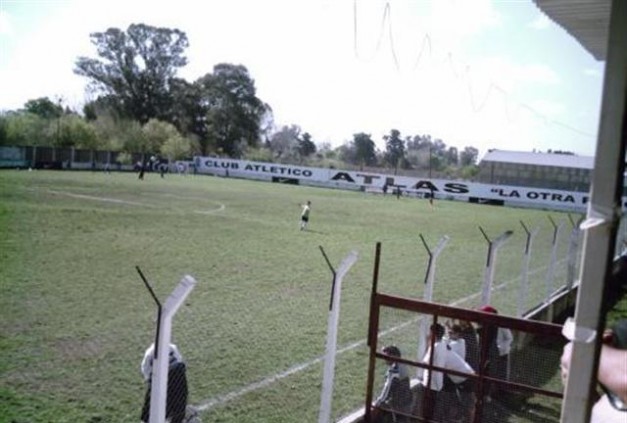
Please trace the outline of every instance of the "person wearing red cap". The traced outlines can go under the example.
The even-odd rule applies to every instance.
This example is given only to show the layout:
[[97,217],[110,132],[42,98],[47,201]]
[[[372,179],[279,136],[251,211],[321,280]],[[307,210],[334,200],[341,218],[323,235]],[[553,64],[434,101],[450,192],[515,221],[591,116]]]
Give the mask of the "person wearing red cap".
[[[480,331],[480,338],[482,331],[488,346],[488,360],[487,364],[488,373],[501,380],[509,380],[509,355],[513,338],[512,332],[507,328],[488,326]],[[498,310],[490,305],[482,305],[479,310],[486,313],[498,314]],[[489,395],[498,397],[499,391],[492,386]]]
[[487,313],[498,314],[498,312],[495,308],[490,305],[484,305],[480,307],[479,310]]

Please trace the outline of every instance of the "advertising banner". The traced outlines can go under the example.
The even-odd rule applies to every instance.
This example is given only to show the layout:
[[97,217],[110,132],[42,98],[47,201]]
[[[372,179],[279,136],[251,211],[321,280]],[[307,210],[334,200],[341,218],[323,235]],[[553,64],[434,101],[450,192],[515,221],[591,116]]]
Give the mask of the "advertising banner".
[[[399,189],[403,195],[418,196],[434,196],[434,198],[469,201],[479,203],[521,206],[585,212],[589,197],[588,192],[576,192],[538,188],[486,184],[453,180],[431,179],[366,172],[319,168],[208,157],[195,157],[196,172],[200,173],[256,179],[271,180],[277,182],[294,182],[306,185],[326,186],[330,188],[360,189],[364,191],[384,191],[385,186],[392,192]],[[623,198],[623,204],[627,203],[627,198]]]

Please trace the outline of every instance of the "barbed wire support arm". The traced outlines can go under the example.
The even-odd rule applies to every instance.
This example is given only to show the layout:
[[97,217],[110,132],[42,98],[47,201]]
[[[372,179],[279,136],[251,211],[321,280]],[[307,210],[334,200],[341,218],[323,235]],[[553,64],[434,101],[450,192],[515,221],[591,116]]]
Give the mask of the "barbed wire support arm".
[[480,225],[479,229],[488,243],[488,251],[484,276],[484,280],[481,295],[481,305],[489,304],[490,300],[496,265],[497,250],[512,236],[513,232],[512,230],[508,230],[503,233],[494,240],[492,242]]
[[351,251],[340,264],[336,272],[331,264],[321,245],[320,250],[332,273],[332,279],[327,332],[326,349],[319,415],[318,423],[329,423],[331,420],[331,410],[335,364],[335,360],[337,345],[337,335],[339,320],[341,288],[343,278],[357,260],[358,256],[357,251]]
[[169,346],[171,338],[171,326],[172,320],[175,314],[196,284],[196,280],[191,275],[185,275],[162,306],[149,283],[138,266],[135,267],[158,307],[158,316],[154,352],[153,371],[151,381],[151,393],[149,423],[165,423],[167,394],[169,351]]

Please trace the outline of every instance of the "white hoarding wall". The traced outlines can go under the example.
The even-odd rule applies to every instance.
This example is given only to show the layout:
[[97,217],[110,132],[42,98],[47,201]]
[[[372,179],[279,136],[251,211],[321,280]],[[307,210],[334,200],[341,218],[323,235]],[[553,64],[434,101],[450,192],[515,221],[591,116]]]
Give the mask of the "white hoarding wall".
[[[430,179],[356,171],[307,167],[301,166],[207,157],[194,157],[194,164],[198,173],[289,183],[345,189],[372,191],[381,191],[385,184],[388,188],[388,193],[393,193],[399,187],[404,195],[423,196],[433,195],[437,199],[448,199],[483,203],[563,210],[584,213],[586,210],[589,197],[588,193],[535,188],[485,184],[455,180]],[[627,196],[623,200],[623,206],[627,205]]]

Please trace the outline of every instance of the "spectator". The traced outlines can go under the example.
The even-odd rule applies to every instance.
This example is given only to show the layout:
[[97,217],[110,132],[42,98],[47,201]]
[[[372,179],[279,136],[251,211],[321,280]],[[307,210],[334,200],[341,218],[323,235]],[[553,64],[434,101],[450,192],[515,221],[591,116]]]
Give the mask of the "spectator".
[[[457,375],[449,374],[444,374],[443,386],[438,399],[438,409],[442,411],[436,412],[436,416],[441,416],[440,419],[446,422],[463,422],[472,423],[474,420],[474,414],[476,398],[475,393],[475,384],[473,380],[469,378]],[[449,349],[448,353],[449,357],[448,362],[458,362],[455,365],[449,364],[449,367],[457,366],[464,369],[465,373],[473,373],[472,368],[453,351]]]
[[[423,369],[420,377],[416,411],[425,419],[431,420],[435,417],[438,422],[449,413],[445,409],[451,406],[452,400],[451,396],[455,394],[455,387],[447,384],[447,390],[443,391],[445,383],[445,376],[442,372]],[[425,365],[431,365],[463,373],[474,374],[473,370],[467,362],[449,348],[442,338],[446,329],[440,324],[436,323],[431,325],[429,338],[433,338],[433,346],[431,346],[431,339],[428,339],[429,347],[422,361]],[[451,375],[446,375],[456,385],[466,381],[463,376]]]
[[[450,407],[445,408],[450,411],[459,410],[458,413],[448,415],[447,420],[467,422],[473,422],[474,416],[476,398],[475,393],[475,385],[473,379],[463,378],[457,379],[457,377],[451,375],[451,377],[445,377],[444,387],[443,390],[450,391],[458,401]],[[461,320],[449,326],[448,330],[449,334],[448,344],[451,350],[461,357],[476,372],[478,369],[479,352],[476,331],[470,322]],[[451,382],[446,382],[448,378]]]
[[[511,350],[511,345],[513,341],[513,336],[510,330],[506,328],[500,328],[491,325],[488,325],[480,330],[480,336],[488,345],[487,361],[485,362],[487,374],[501,380],[507,381],[509,377],[509,354]],[[492,385],[488,393],[491,398],[502,396],[503,391]],[[493,307],[489,305],[483,305],[479,310],[486,313],[498,314],[498,311]]]
[[[594,405],[592,410],[590,423],[625,423],[627,419],[627,319],[622,319],[604,333],[598,367],[597,378],[604,393]],[[561,372],[562,380],[565,384],[568,375],[572,351],[572,343],[567,343],[564,348],[561,360]]]
[[460,334],[460,338],[464,339],[466,350],[466,354],[464,358],[467,363],[472,367],[476,373],[479,369],[479,346],[478,342],[477,333],[471,322],[467,321],[459,321],[459,325],[461,328]]
[[499,353],[499,358],[497,364],[497,373],[499,377],[505,380],[509,380],[510,367],[509,362],[509,355],[511,350],[511,346],[513,341],[513,335],[510,329],[504,328],[499,327],[497,331],[497,346]]
[[[406,420],[402,415],[398,415],[397,412],[406,413],[410,412],[412,400],[412,393],[410,387],[410,382],[409,373],[405,364],[398,362],[388,358],[387,362],[388,368],[386,372],[384,385],[382,390],[374,405],[381,408],[376,420],[378,422],[401,422]],[[383,347],[382,352],[392,358],[401,358],[401,353],[399,348],[393,345]]]
[[453,324],[448,330],[448,341],[447,343],[450,349],[459,355],[461,358],[466,359],[466,346],[465,339],[461,335],[462,330],[461,325],[457,324]]
[[[186,367],[182,357],[176,345],[170,343],[169,348],[168,379],[166,403],[166,418],[170,419],[170,423],[182,423],[185,417],[185,412],[187,405],[188,392],[186,374]],[[150,413],[151,386],[153,365],[155,348],[153,343],[145,352],[141,365],[141,371],[147,385],[147,389],[144,404],[142,409],[141,418],[142,422],[148,422]]]

